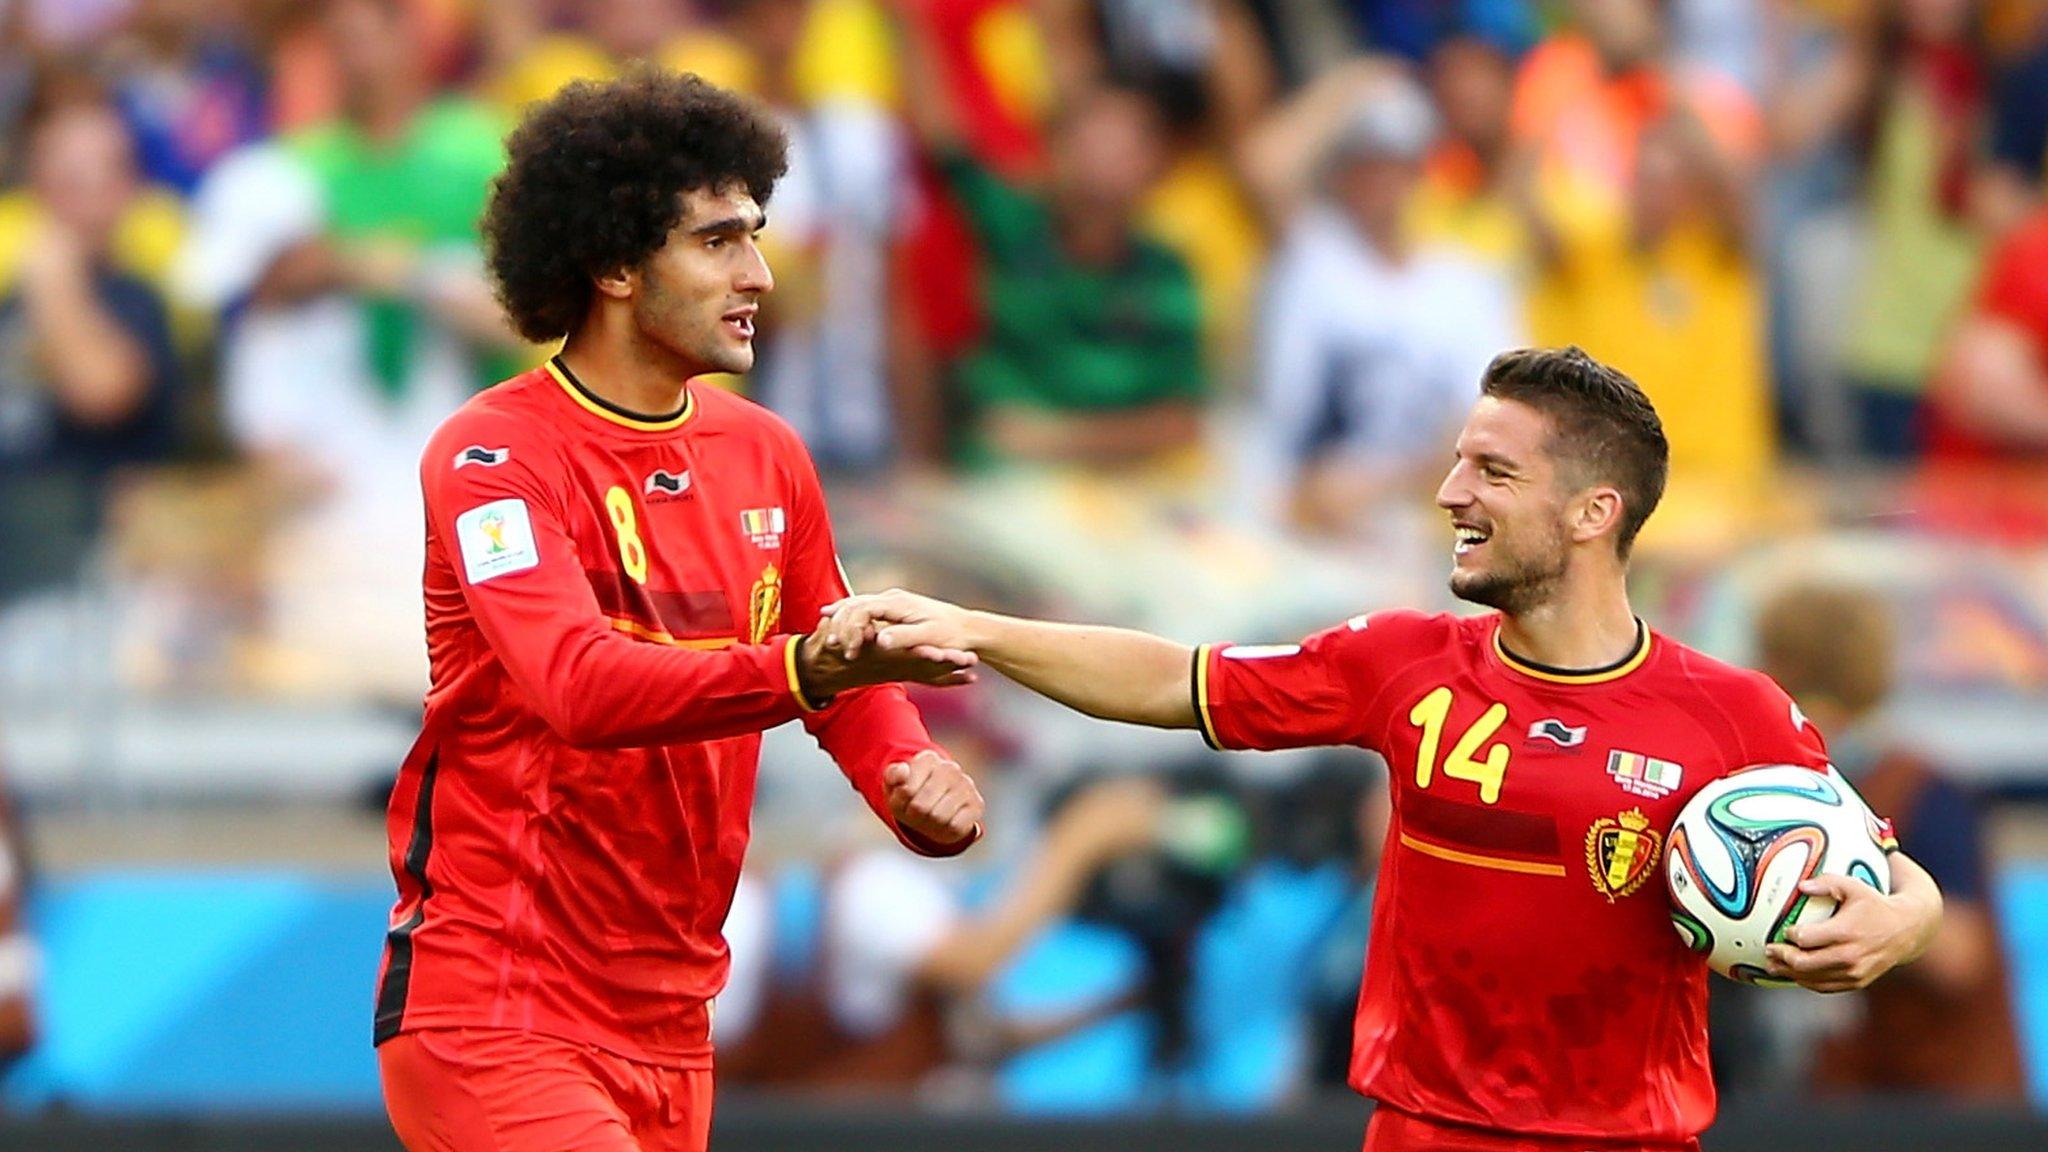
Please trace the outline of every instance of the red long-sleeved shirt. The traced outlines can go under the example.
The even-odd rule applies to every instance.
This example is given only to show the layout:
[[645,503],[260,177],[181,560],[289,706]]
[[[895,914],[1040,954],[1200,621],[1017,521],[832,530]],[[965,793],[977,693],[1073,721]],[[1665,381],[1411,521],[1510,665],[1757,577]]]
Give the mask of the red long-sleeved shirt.
[[[799,717],[878,815],[893,828],[880,778],[887,764],[936,747],[898,686],[851,691],[815,711],[795,681],[796,643],[826,605],[846,593],[816,472],[795,433],[767,410],[717,389],[690,387],[680,413],[650,420],[606,406],[556,361],[482,393],[442,424],[420,465],[427,512],[426,631],[432,671],[422,734],[403,765],[388,809],[389,859],[398,890],[379,983],[374,1037],[434,1027],[507,1027],[589,1042],[627,1057],[689,1067],[709,1064],[709,1003],[725,982],[729,955],[721,933],[748,838],[761,731]],[[897,828],[906,845],[930,855],[945,851]]]

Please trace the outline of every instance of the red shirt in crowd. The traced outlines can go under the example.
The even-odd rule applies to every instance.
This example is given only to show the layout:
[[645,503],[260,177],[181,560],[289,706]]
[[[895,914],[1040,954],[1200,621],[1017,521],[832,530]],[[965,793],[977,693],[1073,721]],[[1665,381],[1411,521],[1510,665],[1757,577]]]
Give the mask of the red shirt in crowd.
[[[1993,251],[1974,304],[1977,314],[2009,323],[2026,335],[2038,364],[2048,371],[2048,213],[2040,213],[2003,239]],[[1948,417],[1938,391],[1928,411],[1928,453],[1935,462],[1983,462],[2039,456],[2038,451],[2010,448],[1963,427]]]
[[935,747],[900,687],[850,692],[815,711],[795,680],[797,637],[846,592],[816,471],[795,433],[765,409],[712,387],[689,387],[680,412],[650,420],[617,410],[587,391],[558,359],[476,396],[437,430],[420,465],[428,519],[424,589],[431,681],[422,733],[403,765],[388,813],[389,860],[398,888],[379,985],[374,1032],[379,1043],[405,1030],[452,1027],[516,1028],[593,1044],[629,1058],[683,1067],[708,1066],[710,1003],[727,978],[728,952],[721,931],[747,845],[761,731],[800,717],[885,823],[884,766]]
[[1769,763],[1826,767],[1824,740],[1768,677],[1718,662],[1641,627],[1636,651],[1611,669],[1578,674],[1520,661],[1499,643],[1499,618],[1393,611],[1354,619],[1295,645],[1199,649],[1195,692],[1206,737],[1223,749],[1353,745],[1379,752],[1390,766],[1392,805],[1355,1028],[1351,1084],[1384,1107],[1427,1121],[1514,1134],[1682,1145],[1710,1124],[1716,1107],[1707,1044],[1707,966],[1684,946],[1670,920],[1660,864],[1665,835],[1688,798],[1707,782],[1741,767]]

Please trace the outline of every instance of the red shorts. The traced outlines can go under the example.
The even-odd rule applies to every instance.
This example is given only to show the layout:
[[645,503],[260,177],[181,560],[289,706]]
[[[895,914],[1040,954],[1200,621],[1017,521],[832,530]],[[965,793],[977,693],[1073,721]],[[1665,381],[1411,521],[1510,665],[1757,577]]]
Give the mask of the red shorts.
[[437,1029],[402,1033],[378,1047],[384,1100],[395,1131],[409,1152],[706,1152],[712,1113],[712,1072],[709,1068],[675,1069],[633,1061],[586,1044],[526,1032],[496,1029]]
[[1435,1122],[1382,1105],[1375,1108],[1371,1115],[1363,1152],[1700,1152],[1697,1140],[1647,1144],[1582,1138],[1531,1136]]

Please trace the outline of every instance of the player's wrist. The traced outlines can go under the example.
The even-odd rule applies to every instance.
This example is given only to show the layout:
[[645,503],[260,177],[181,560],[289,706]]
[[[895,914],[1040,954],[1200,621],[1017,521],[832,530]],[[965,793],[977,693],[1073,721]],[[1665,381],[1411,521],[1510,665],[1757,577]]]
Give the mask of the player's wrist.
[[960,626],[961,647],[985,658],[1000,654],[1005,646],[1008,625],[1012,623],[1008,618],[981,610],[967,609],[962,611]]
[[795,642],[794,676],[800,701],[813,710],[823,708],[840,692],[851,686],[843,683],[846,666],[842,659],[827,649],[821,628],[803,636]]

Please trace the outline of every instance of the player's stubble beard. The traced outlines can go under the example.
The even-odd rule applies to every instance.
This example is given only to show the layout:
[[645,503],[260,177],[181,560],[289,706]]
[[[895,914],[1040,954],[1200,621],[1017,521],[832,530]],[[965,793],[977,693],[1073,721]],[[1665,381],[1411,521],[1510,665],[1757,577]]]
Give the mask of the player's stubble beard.
[[1504,546],[1510,542],[1497,523],[1488,546],[1498,548],[1498,557],[1490,566],[1474,570],[1453,569],[1449,579],[1450,590],[1461,599],[1496,609],[1510,616],[1525,613],[1550,600],[1564,580],[1569,552],[1568,536],[1561,521],[1548,524],[1542,547],[1518,549]]
[[688,377],[712,372],[745,373],[753,367],[755,354],[752,342],[736,343],[725,336],[723,316],[733,307],[722,290],[715,299],[699,299],[671,284],[668,277],[651,260],[642,274],[642,290],[633,299],[633,320],[643,340],[660,347],[671,357],[687,365]]

